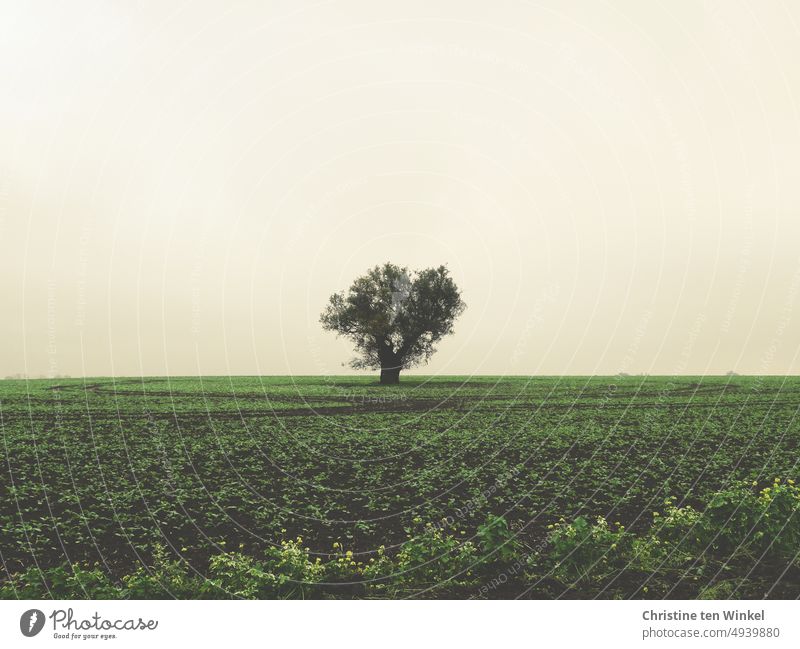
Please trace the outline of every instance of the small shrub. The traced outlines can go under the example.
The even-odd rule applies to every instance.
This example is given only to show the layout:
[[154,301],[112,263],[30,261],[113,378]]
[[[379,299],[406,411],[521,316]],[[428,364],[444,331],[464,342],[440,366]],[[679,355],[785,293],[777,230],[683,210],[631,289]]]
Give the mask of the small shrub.
[[[342,584],[347,584],[361,580],[364,567],[364,563],[356,559],[352,551],[349,550],[345,551],[339,542],[335,542],[333,546],[333,555],[331,560],[324,563],[323,568],[326,582]],[[379,553],[383,552],[383,546],[380,547]]]
[[363,569],[363,573],[372,592],[382,592],[392,597],[401,597],[419,595],[431,596],[444,594],[459,588],[469,587],[476,582],[472,571],[479,559],[476,546],[470,541],[463,541],[447,531],[447,527],[437,528],[429,523],[421,532],[410,537],[402,546],[394,559],[390,559],[383,548],[379,549],[377,558]]
[[302,540],[299,536],[295,541],[282,541],[279,547],[273,547],[269,549],[263,562],[240,553],[227,553],[215,556],[211,560],[209,572],[215,586],[231,596],[248,599],[271,598],[304,598],[311,594],[324,572],[324,568],[319,561],[312,562],[309,557],[309,549],[302,546]]
[[119,599],[123,591],[98,567],[88,567],[77,564],[52,567],[43,571],[33,567],[7,581],[0,583],[0,599],[109,599]]
[[480,549],[486,563],[508,563],[518,558],[521,550],[521,545],[509,527],[508,522],[502,517],[490,515],[484,524],[478,527],[477,534]]
[[626,532],[623,526],[617,525],[615,530],[603,517],[597,517],[594,523],[582,516],[570,523],[562,522],[554,525],[545,557],[553,574],[561,580],[571,583],[602,581],[626,566],[631,560],[632,537]]
[[800,490],[791,479],[783,482],[776,478],[774,485],[761,491],[759,498],[764,513],[759,523],[763,533],[759,538],[759,549],[765,553],[766,557],[782,562],[796,559],[800,546]]
[[161,544],[155,546],[152,568],[140,567],[133,573],[122,578],[126,589],[125,596],[132,599],[192,599],[213,596],[213,587],[203,578],[193,574],[184,561],[172,558]]
[[800,545],[800,491],[791,480],[784,482],[776,478],[773,484],[757,493],[753,488],[755,484],[739,483],[713,494],[702,513],[689,506],[677,508],[668,500],[665,514],[652,530],[654,537],[684,552],[703,557],[707,561],[734,561],[741,557],[751,561],[755,558],[785,562],[794,558]]

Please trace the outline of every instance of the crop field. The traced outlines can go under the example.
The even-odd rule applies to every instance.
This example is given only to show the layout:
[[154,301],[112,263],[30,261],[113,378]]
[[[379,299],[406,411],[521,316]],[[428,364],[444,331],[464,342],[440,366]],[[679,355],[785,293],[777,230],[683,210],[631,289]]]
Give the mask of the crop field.
[[798,489],[800,379],[777,377],[408,377],[397,386],[377,386],[374,377],[239,377],[0,381],[0,561],[0,597],[438,597],[461,598],[800,597],[800,497]]

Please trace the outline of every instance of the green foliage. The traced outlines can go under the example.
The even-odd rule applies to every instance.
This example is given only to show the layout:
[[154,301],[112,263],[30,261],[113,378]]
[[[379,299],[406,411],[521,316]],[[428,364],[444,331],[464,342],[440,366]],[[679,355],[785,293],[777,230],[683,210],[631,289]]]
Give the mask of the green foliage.
[[122,580],[124,585],[123,597],[134,599],[193,599],[205,597],[213,598],[215,593],[213,585],[208,583],[202,576],[196,574],[185,562],[171,557],[164,546],[156,543],[152,566],[139,566],[134,573],[124,576]]
[[519,556],[521,549],[521,544],[510,528],[505,518],[490,514],[484,524],[478,526],[476,534],[482,555],[489,561],[510,562]]
[[582,516],[569,523],[561,522],[555,524],[549,540],[548,557],[553,574],[566,583],[590,582],[603,580],[625,568],[631,559],[633,537],[625,532],[624,527],[620,526],[613,527],[602,517],[597,517],[594,523]]
[[383,368],[408,368],[427,361],[435,351],[435,344],[444,336],[452,333],[454,320],[466,308],[459,291],[445,266],[411,272],[406,268],[387,263],[382,266],[376,266],[354,281],[347,293],[337,293],[331,296],[320,318],[323,328],[349,338],[355,345],[359,356],[351,363],[353,367],[378,369]]
[[[65,595],[107,597],[235,597],[254,592],[270,597],[503,596],[640,596],[695,597],[726,581],[739,594],[800,597],[800,571],[793,557],[800,546],[795,481],[800,423],[794,415],[800,380],[630,377],[510,378],[411,377],[399,388],[377,388],[371,377],[204,377],[0,382],[0,405],[3,414],[0,486],[0,597]],[[587,547],[571,554],[577,543],[561,528],[546,526],[575,511],[589,512],[573,533],[587,539]],[[304,540],[285,557],[278,541],[299,536]],[[431,521],[443,538],[427,538],[423,521]],[[624,544],[611,548],[620,526],[624,524]],[[443,555],[441,567],[422,558]],[[503,586],[479,593],[493,579]],[[597,524],[596,515],[607,517],[608,530]],[[559,550],[549,547],[554,529]]]
[[0,599],[69,599],[74,598],[99,599],[115,599],[119,597],[119,588],[99,566],[87,567],[76,564],[51,567],[43,570],[32,567],[8,580],[0,581]]
[[746,579],[715,581],[741,563],[743,572],[752,578],[752,566],[761,564],[766,571],[773,562],[776,573],[781,573],[792,563],[797,564],[797,553],[800,546],[800,491],[791,479],[784,482],[777,477],[772,485],[757,492],[754,483],[738,483],[714,493],[701,511],[689,505],[675,506],[675,496],[664,499],[665,513],[653,512],[653,525],[641,535],[630,534],[620,525],[613,527],[601,516],[593,523],[583,517],[553,525],[544,564],[556,578],[571,586],[579,585],[588,593],[592,587],[603,587],[610,594],[620,589],[614,583],[621,574],[644,577],[641,594],[670,594],[681,581],[699,582],[691,588],[698,588],[697,597],[753,589]]
[[738,483],[714,494],[702,513],[689,506],[678,508],[669,503],[662,521],[656,527],[655,536],[695,556],[707,556],[726,561],[761,561],[790,562],[794,560],[800,546],[800,490],[791,479],[785,482],[776,477],[772,485],[757,492],[753,488],[757,483]]
[[363,573],[374,592],[382,592],[391,597],[431,596],[442,595],[474,585],[476,581],[473,569],[478,559],[477,547],[470,541],[462,541],[445,526],[437,527],[429,523],[418,533],[411,535],[394,558],[386,557],[385,548],[379,548],[376,561],[368,564]]
[[[284,540],[258,557],[231,551],[211,556],[206,576],[199,575],[185,561],[172,558],[162,546],[156,547],[152,566],[142,567],[115,584],[99,567],[59,566],[42,571],[30,569],[0,584],[2,598],[211,598],[271,599],[340,596],[407,598],[474,596],[491,592],[485,584],[507,584],[513,577],[523,585],[553,579],[564,588],[587,595],[626,596],[632,586],[619,578],[625,574],[640,581],[639,596],[669,595],[681,580],[707,580],[694,586],[695,596],[703,598],[727,596],[753,588],[745,578],[718,579],[714,577],[736,557],[746,558],[746,566],[752,566],[753,552],[760,552],[775,561],[794,562],[800,525],[800,491],[790,482],[777,482],[757,494],[746,485],[736,485],[713,495],[703,512],[688,506],[676,507],[673,498],[666,498],[664,516],[655,511],[653,524],[639,535],[629,532],[620,524],[610,525],[603,516],[590,520],[584,516],[552,524],[545,544],[533,555],[526,554],[504,519],[493,515],[477,529],[478,544],[463,539],[463,532],[444,522],[438,526],[428,523],[409,531],[406,539],[393,554],[382,545],[366,563],[336,541],[327,560],[312,559],[301,538]],[[715,526],[724,515],[736,521],[731,530]],[[734,548],[731,542],[744,539]]]
[[219,555],[212,558],[210,564],[210,575],[215,585],[233,597],[249,599],[305,598],[314,592],[315,585],[321,578],[325,571],[319,560],[313,562],[309,557],[309,549],[302,546],[302,540],[299,536],[295,541],[282,541],[279,547],[273,547],[268,550],[264,559],[259,561],[241,553],[232,553]]

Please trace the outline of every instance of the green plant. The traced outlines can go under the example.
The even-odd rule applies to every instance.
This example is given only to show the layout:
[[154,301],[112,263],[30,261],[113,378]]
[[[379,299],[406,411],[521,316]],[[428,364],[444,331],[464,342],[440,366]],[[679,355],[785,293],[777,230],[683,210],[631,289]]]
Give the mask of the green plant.
[[122,591],[101,568],[82,566],[77,564],[52,567],[44,570],[31,568],[9,580],[0,583],[0,599],[39,599],[43,598],[62,599],[84,598],[89,599],[117,599],[121,597]]
[[490,514],[482,525],[478,526],[476,534],[481,552],[487,562],[497,562],[506,563],[512,561],[518,557],[521,549],[521,544],[511,530],[505,518]]
[[604,517],[597,517],[594,523],[582,516],[569,523],[563,521],[553,525],[547,554],[553,574],[568,583],[590,582],[603,580],[622,569],[630,562],[633,537],[625,532],[624,526],[619,525],[612,529]]
[[668,501],[664,517],[654,526],[654,536],[679,549],[712,561],[735,561],[741,557],[751,562],[755,559],[786,561],[793,560],[800,545],[800,491],[792,479],[784,481],[777,477],[771,485],[756,493],[756,483],[739,482],[713,494],[702,513],[689,506],[678,508]]
[[332,583],[351,583],[354,581],[360,581],[364,568],[364,563],[356,558],[351,550],[345,550],[340,542],[333,542],[333,551],[331,555],[331,559],[323,564],[324,568],[325,581]]
[[383,591],[391,597],[420,595],[429,596],[438,595],[474,584],[476,580],[473,569],[478,560],[477,547],[470,541],[463,541],[447,531],[447,526],[436,527],[429,523],[419,532],[412,535],[402,545],[396,556],[392,560],[387,556],[384,548],[380,548],[376,560],[368,564],[363,571],[364,576],[373,591]]
[[226,553],[211,558],[209,572],[215,586],[231,596],[248,599],[271,598],[304,598],[314,592],[316,584],[324,573],[324,568],[319,560],[313,562],[309,557],[309,549],[302,546],[302,537],[295,540],[282,541],[278,547],[268,549],[262,562],[240,553]]
[[759,520],[760,526],[763,533],[759,538],[758,548],[768,557],[780,561],[787,561],[796,560],[797,554],[800,549],[800,490],[791,478],[784,481],[777,477],[772,486],[764,489],[759,493],[759,501],[763,511],[763,515]]
[[213,584],[191,572],[188,565],[179,559],[172,558],[164,546],[160,544],[156,544],[154,549],[152,566],[140,566],[131,574],[123,577],[126,597],[133,599],[165,599],[169,598],[190,599],[214,596]]

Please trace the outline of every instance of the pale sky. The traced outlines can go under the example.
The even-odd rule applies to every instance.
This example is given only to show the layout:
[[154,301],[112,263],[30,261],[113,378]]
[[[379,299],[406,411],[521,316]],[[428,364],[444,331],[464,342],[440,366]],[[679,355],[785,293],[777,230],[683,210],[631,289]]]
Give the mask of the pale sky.
[[416,268],[447,263],[469,307],[430,364],[416,372],[430,374],[799,373],[800,361],[800,6],[788,1],[453,1],[97,2],[4,2],[0,11],[0,375],[313,374],[346,373],[352,347],[317,324],[327,297],[372,265],[388,261]]

